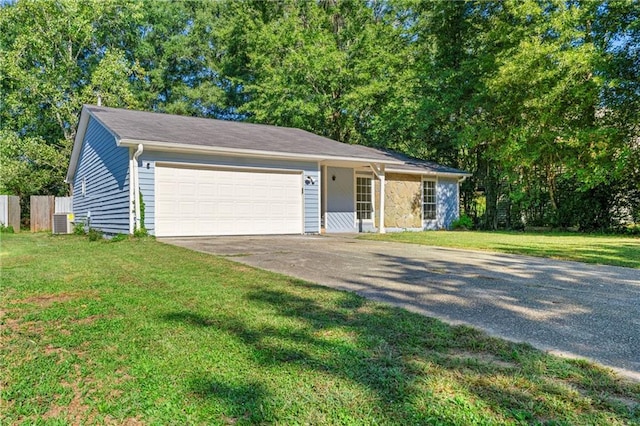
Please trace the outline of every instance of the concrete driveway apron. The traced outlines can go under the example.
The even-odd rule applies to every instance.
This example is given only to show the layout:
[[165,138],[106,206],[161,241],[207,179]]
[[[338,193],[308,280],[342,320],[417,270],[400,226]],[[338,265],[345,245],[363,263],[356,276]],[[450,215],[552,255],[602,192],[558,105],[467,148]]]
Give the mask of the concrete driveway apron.
[[532,257],[375,241],[359,240],[353,235],[334,235],[330,236],[273,236],[182,238],[161,239],[160,241],[207,253],[230,257],[234,261],[281,273],[338,289],[350,291],[371,299],[388,303],[425,315],[441,319],[451,324],[467,324],[482,329],[491,335],[519,342],[527,342],[538,348],[560,355],[590,359],[612,368],[627,377],[640,380],[640,270],[628,268],[585,264]]

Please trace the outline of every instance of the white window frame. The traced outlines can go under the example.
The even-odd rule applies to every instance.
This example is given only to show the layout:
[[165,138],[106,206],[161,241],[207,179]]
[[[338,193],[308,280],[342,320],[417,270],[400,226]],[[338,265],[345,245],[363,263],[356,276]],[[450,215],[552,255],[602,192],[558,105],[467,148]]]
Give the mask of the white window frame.
[[[433,222],[437,221],[438,208],[437,179],[435,178],[422,178],[421,197],[421,210],[422,218],[423,222]],[[427,218],[425,215],[425,207],[427,204],[425,198],[425,190],[427,181],[433,184],[433,202],[428,204],[433,204],[433,210],[434,218]]]
[[[355,190],[354,192],[355,196],[355,217],[357,222],[373,223],[375,219],[375,186],[373,176],[369,174],[363,174],[357,173],[354,180]],[[370,219],[358,219],[359,205],[366,204],[366,201],[359,201],[358,198],[359,193],[358,191],[359,187],[358,183],[358,179],[366,179],[369,181],[370,193]]]

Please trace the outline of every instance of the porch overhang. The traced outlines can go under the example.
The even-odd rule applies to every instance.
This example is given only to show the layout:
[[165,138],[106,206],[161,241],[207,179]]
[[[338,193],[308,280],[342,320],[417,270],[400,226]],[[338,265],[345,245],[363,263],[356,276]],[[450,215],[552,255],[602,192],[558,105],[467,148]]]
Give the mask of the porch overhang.
[[[326,191],[328,186],[327,173],[327,169],[330,167],[351,169],[356,173],[363,173],[372,174],[380,183],[380,201],[378,215],[378,220],[379,224],[378,229],[378,233],[385,233],[386,231],[384,219],[385,215],[385,169],[390,166],[385,162],[381,162],[370,159],[366,160],[357,159],[345,160],[327,159],[319,162],[321,170],[322,180],[322,210],[323,214],[327,214],[328,208],[328,201],[329,197]],[[322,220],[325,225],[328,221],[326,216],[322,216]],[[391,163],[396,164],[396,162]]]
[[319,162],[320,166],[352,168],[357,171],[367,172],[371,171],[371,164],[381,164],[387,167],[391,167],[391,165],[399,165],[404,164],[399,161],[383,162],[373,159],[363,159],[355,158],[353,159],[326,159]]

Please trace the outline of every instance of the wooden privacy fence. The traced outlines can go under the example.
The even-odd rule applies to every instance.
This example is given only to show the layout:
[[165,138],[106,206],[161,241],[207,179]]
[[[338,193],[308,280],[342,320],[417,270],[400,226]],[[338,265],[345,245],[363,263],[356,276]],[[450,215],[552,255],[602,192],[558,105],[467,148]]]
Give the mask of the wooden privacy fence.
[[55,197],[55,208],[54,212],[57,213],[72,213],[73,211],[73,197]]
[[31,232],[50,231],[53,227],[53,217],[54,213],[72,213],[73,197],[36,196],[31,196],[30,201],[30,218]]
[[55,209],[55,196],[30,196],[30,228],[31,232],[48,231],[52,229],[52,219]]
[[0,195],[0,225],[7,226],[11,226],[15,232],[20,232],[20,197],[16,196],[8,195]]

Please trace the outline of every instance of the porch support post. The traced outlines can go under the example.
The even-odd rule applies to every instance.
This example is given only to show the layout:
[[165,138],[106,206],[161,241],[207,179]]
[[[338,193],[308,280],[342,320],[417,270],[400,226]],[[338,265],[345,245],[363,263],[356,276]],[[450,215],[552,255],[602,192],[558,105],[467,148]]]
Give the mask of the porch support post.
[[379,175],[380,183],[380,196],[379,229],[379,233],[385,233],[384,217],[385,209],[385,177],[384,173]]
[[384,223],[385,203],[385,165],[381,163],[372,163],[370,165],[374,173],[380,182],[380,200],[379,223],[379,227],[378,232],[382,234],[386,232]]
[[328,207],[328,189],[327,191],[328,183],[328,178],[327,180],[328,172],[328,168],[326,165],[322,165],[321,168],[321,216],[321,233],[323,229],[325,233],[327,232],[328,218],[327,205]]

